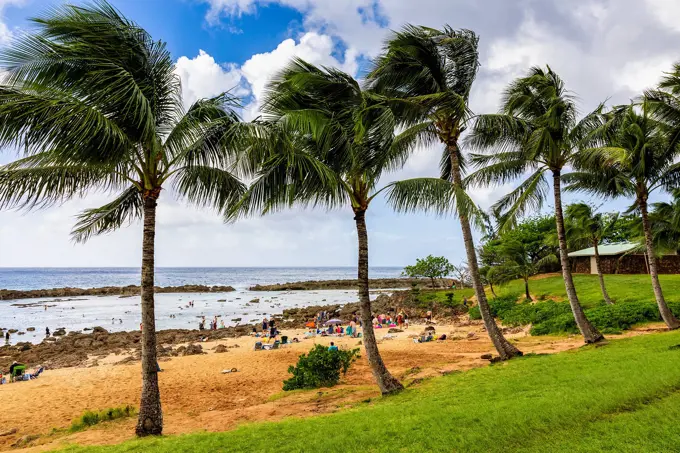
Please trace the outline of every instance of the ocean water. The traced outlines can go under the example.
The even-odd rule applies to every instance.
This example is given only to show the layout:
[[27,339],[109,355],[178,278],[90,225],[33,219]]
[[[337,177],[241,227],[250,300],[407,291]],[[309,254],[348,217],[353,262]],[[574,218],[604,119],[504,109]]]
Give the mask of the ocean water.
[[[215,316],[227,326],[260,322],[262,318],[281,313],[287,308],[357,302],[357,290],[324,290],[275,292],[246,290],[251,285],[298,281],[355,278],[356,270],[352,268],[158,268],[156,274],[156,283],[160,286],[178,286],[186,284],[232,285],[237,291],[225,293],[162,293],[155,296],[157,329],[197,329],[201,316],[209,320]],[[13,344],[22,341],[37,343],[44,339],[46,326],[52,331],[61,327],[69,331],[79,331],[99,325],[110,331],[129,331],[138,329],[141,321],[140,297],[97,296],[67,298],[47,298],[0,301],[0,328],[24,331],[24,335],[12,334],[9,342]],[[139,269],[129,268],[23,268],[19,269],[3,268],[0,272],[0,288],[15,289],[40,289],[58,287],[89,287],[139,285]],[[398,277],[402,268],[372,268],[370,274],[372,278]],[[370,294],[372,298],[385,291],[377,291]],[[194,302],[194,307],[188,307],[189,300]],[[33,327],[36,331],[28,332],[28,327]]]
[[[256,284],[269,284],[311,280],[349,279],[356,278],[357,272],[354,267],[311,267],[295,268],[291,267],[279,268],[250,267],[210,268],[190,267],[192,268],[157,268],[155,274],[156,286],[179,286],[188,284],[215,285],[230,285],[238,289],[243,289]],[[0,268],[0,289],[10,289],[23,290],[68,287],[90,288],[94,287],[140,285],[140,268]],[[371,267],[369,273],[370,278],[383,278],[398,277],[403,269],[399,267]]]

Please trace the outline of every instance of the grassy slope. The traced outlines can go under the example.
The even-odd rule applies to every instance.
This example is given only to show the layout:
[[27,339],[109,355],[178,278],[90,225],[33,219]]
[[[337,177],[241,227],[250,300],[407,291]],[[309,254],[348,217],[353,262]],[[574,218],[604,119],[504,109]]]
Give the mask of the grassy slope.
[[668,349],[680,342],[680,332],[670,332],[616,341],[602,347],[585,347],[580,350],[553,355],[531,356],[492,366],[430,380],[395,396],[330,415],[304,419],[290,419],[279,423],[251,424],[226,433],[207,433],[130,442],[111,447],[89,448],[72,448],[74,452],[115,452],[134,451],[157,452],[261,452],[371,451],[376,452],[449,452],[454,451],[487,452],[520,451],[525,452],[674,451],[680,443],[680,434],[676,422],[680,417],[680,349]]
[[[655,302],[649,275],[605,275],[605,283],[609,294],[615,302],[644,301]],[[604,303],[596,275],[574,274],[574,280],[579,299],[584,307],[589,308]],[[538,278],[530,281],[530,292],[537,297],[543,296],[556,298],[558,300],[566,300],[565,286],[561,276],[552,276],[545,278]],[[680,275],[660,275],[660,281],[667,301],[680,301]],[[495,291],[499,294],[523,294],[524,290],[523,281],[517,280]]]

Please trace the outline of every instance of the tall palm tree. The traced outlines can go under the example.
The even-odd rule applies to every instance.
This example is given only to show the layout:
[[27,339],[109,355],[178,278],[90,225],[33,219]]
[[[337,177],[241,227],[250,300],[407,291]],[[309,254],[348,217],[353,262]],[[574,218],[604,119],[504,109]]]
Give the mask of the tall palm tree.
[[570,241],[586,241],[593,247],[595,259],[596,269],[602,294],[604,299],[607,304],[612,305],[613,303],[606,289],[605,283],[602,271],[598,245],[608,235],[614,227],[618,218],[618,214],[608,216],[594,211],[593,207],[585,203],[575,203],[568,206],[566,210],[566,230],[567,236]]
[[471,218],[480,218],[479,214],[466,193],[462,175],[465,169],[465,162],[460,143],[460,137],[471,116],[468,106],[470,91],[479,67],[478,38],[471,30],[455,30],[447,26],[440,30],[417,26],[407,25],[399,32],[393,33],[386,43],[382,55],[377,58],[368,77],[368,83],[371,88],[389,97],[403,101],[394,105],[400,109],[399,117],[406,130],[419,134],[425,142],[432,143],[439,140],[445,147],[441,162],[442,178],[419,178],[400,182],[391,187],[389,201],[398,210],[405,211],[422,210],[440,213],[455,212],[460,221],[470,273],[480,311],[488,333],[501,359],[505,360],[522,354],[517,348],[506,340],[491,315],[480,273],[470,223]]
[[526,76],[514,80],[505,91],[500,113],[479,115],[466,142],[483,154],[472,155],[472,163],[479,169],[467,179],[469,183],[479,185],[495,185],[512,181],[528,172],[532,174],[519,187],[504,197],[495,205],[495,209],[504,213],[503,228],[510,228],[522,214],[539,209],[548,194],[549,186],[546,175],[551,174],[561,267],[567,294],[576,323],[587,344],[597,342],[605,338],[588,320],[579,301],[574,285],[569,263],[561,196],[561,180],[563,168],[571,162],[584,135],[592,124],[598,120],[597,112],[588,115],[577,122],[577,109],[573,98],[565,88],[564,83],[554,71],[533,67]]
[[172,184],[179,195],[192,202],[225,211],[243,195],[245,187],[227,168],[231,154],[227,145],[236,134],[240,120],[231,108],[232,101],[227,95],[196,102],[185,112],[182,107],[180,82],[175,74],[172,59],[163,42],[153,41],[150,35],[107,3],[99,2],[86,7],[63,6],[34,21],[38,28],[36,33],[23,36],[2,52],[0,58],[6,77],[0,88],[0,144],[22,147],[26,156],[0,169],[0,207],[36,208],[61,203],[76,196],[100,190],[119,193],[115,199],[102,207],[86,210],[80,215],[72,233],[74,240],[82,242],[94,235],[108,233],[138,219],[143,219],[141,294],[143,335],[142,346],[142,393],[136,433],[141,436],[162,433],[163,421],[157,371],[154,302],[154,256],[157,202],[162,190]]
[[371,369],[382,394],[389,394],[400,390],[404,387],[387,369],[379,352],[372,323],[372,313],[369,292],[369,276],[368,235],[366,225],[366,214],[371,203],[381,191],[377,189],[380,178],[388,171],[402,166],[417,138],[407,131],[395,137],[395,119],[385,100],[370,91],[363,91],[357,81],[347,74],[336,69],[317,67],[297,58],[270,82],[262,109],[267,125],[261,129],[250,150],[255,153],[252,164],[259,171],[240,207],[232,213],[233,218],[253,212],[267,212],[296,204],[320,205],[329,208],[349,207],[352,211],[358,238],[358,288],[363,328],[363,342]]
[[648,209],[648,199],[651,193],[658,190],[669,190],[677,186],[680,179],[680,164],[674,162],[678,154],[675,147],[669,145],[664,124],[652,118],[649,104],[643,101],[641,106],[627,105],[616,107],[602,117],[606,118],[602,125],[593,129],[587,143],[592,146],[583,150],[575,163],[576,171],[565,176],[568,190],[585,191],[611,198],[618,197],[633,197],[635,201],[633,207],[640,211],[652,285],[662,318],[670,329],[680,328],[680,322],[671,311],[666,302],[659,281],[651,226]]

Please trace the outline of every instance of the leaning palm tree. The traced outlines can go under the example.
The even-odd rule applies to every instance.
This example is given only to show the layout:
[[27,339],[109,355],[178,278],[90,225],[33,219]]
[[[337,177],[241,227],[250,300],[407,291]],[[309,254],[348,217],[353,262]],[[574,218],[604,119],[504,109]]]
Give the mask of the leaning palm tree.
[[109,204],[82,212],[72,232],[74,240],[81,242],[95,235],[108,233],[138,219],[143,221],[141,278],[142,338],[142,392],[136,433],[141,436],[162,433],[163,421],[157,371],[154,302],[154,256],[157,202],[162,190],[172,184],[180,196],[199,205],[206,205],[224,211],[245,193],[245,186],[226,168],[231,158],[227,144],[236,134],[240,120],[231,108],[232,100],[227,96],[198,101],[185,112],[181,104],[181,89],[170,54],[162,42],[153,41],[150,35],[107,3],[99,2],[86,7],[66,6],[50,10],[48,15],[34,20],[38,28],[36,33],[23,36],[2,52],[0,58],[6,78],[0,88],[0,144],[23,148],[24,157],[0,169],[0,208],[15,207],[32,208],[50,206],[93,191],[117,192],[117,196]]
[[605,338],[588,320],[579,301],[574,285],[569,263],[561,196],[562,169],[571,162],[584,135],[592,124],[598,121],[597,111],[577,121],[577,109],[573,98],[566,90],[563,82],[553,70],[533,67],[527,75],[512,82],[505,91],[500,113],[479,115],[466,142],[475,149],[484,153],[472,155],[472,163],[479,169],[467,179],[470,184],[481,185],[497,185],[513,181],[530,171],[531,175],[514,190],[499,201],[493,209],[503,213],[502,229],[511,227],[521,215],[539,209],[548,195],[549,187],[546,175],[551,174],[561,267],[567,294],[576,323],[587,344],[597,342]]
[[479,270],[470,221],[480,219],[481,215],[467,195],[462,175],[466,165],[459,140],[471,116],[468,106],[470,91],[479,67],[478,38],[471,30],[454,30],[447,26],[442,30],[408,25],[399,32],[393,33],[386,43],[383,54],[377,58],[368,77],[369,86],[388,97],[401,101],[394,104],[404,128],[412,133],[419,133],[429,144],[439,140],[445,147],[441,162],[442,178],[418,178],[400,182],[391,187],[389,200],[396,209],[402,211],[423,210],[440,214],[455,212],[459,218],[470,272],[479,308],[488,333],[501,359],[505,360],[522,354],[517,348],[507,341],[493,319],[487,300]]
[[329,208],[348,207],[352,210],[358,237],[358,289],[363,329],[363,341],[370,367],[383,395],[402,390],[402,384],[389,373],[379,352],[372,322],[373,316],[369,294],[369,278],[368,235],[366,225],[366,214],[371,203],[380,192],[377,188],[380,178],[387,171],[401,167],[417,139],[407,131],[395,137],[395,119],[385,100],[369,91],[363,91],[357,81],[347,74],[336,69],[318,67],[296,58],[268,84],[266,99],[262,108],[265,123],[259,127],[250,150],[252,154],[247,167],[257,170],[256,176],[240,207],[232,212],[232,218],[255,212],[265,213],[295,204],[322,206]]
[[578,242],[582,241],[590,244],[594,250],[595,264],[601,290],[604,299],[607,304],[612,305],[613,303],[606,289],[605,283],[601,267],[601,263],[598,244],[613,230],[618,219],[618,214],[610,215],[606,215],[602,213],[596,213],[592,206],[585,203],[575,203],[568,206],[566,210],[566,232],[569,240]]
[[671,311],[666,302],[659,281],[651,226],[649,218],[648,201],[650,194],[658,190],[672,190],[680,180],[680,164],[674,162],[678,155],[675,146],[670,146],[665,133],[667,130],[664,124],[652,118],[649,104],[643,101],[641,106],[629,105],[619,106],[603,116],[605,120],[602,125],[593,129],[587,141],[591,146],[582,150],[575,164],[576,171],[564,176],[568,191],[583,191],[611,198],[618,197],[630,197],[635,199],[633,208],[640,211],[650,274],[655,296],[662,318],[670,329],[680,328],[680,322]]

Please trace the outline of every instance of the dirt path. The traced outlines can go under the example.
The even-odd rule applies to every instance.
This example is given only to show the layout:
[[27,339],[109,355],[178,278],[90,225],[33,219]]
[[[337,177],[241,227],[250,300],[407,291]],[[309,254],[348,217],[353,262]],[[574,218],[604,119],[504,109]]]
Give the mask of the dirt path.
[[[326,345],[334,341],[342,347],[359,347],[356,339],[340,338],[309,339],[282,349],[273,351],[253,351],[254,338],[244,338],[201,344],[208,354],[174,358],[160,363],[164,371],[160,375],[166,434],[186,433],[199,430],[224,431],[246,421],[275,420],[291,415],[305,416],[334,411],[345,405],[379,395],[364,357],[350,371],[341,385],[330,389],[289,394],[281,394],[282,380],[286,378],[288,366],[295,363],[298,355],[309,350],[315,342]],[[0,400],[4,409],[0,412],[0,431],[16,428],[15,434],[0,437],[0,450],[6,450],[26,435],[40,435],[26,451],[38,451],[60,447],[67,443],[90,444],[106,444],[120,442],[133,437],[134,419],[106,423],[76,434],[50,433],[53,428],[64,429],[86,410],[100,410],[127,404],[137,406],[140,392],[140,371],[138,362],[127,365],[112,365],[122,357],[118,356],[109,360],[100,360],[97,367],[48,370],[37,380],[0,386]],[[454,370],[463,370],[488,364],[480,355],[494,352],[480,324],[457,328],[443,327],[437,332],[467,337],[467,332],[475,332],[472,339],[416,344],[407,336],[421,331],[417,325],[393,339],[382,341],[380,347],[387,365],[394,374],[408,382],[413,379],[437,375]],[[579,337],[527,337],[523,332],[513,335],[524,352],[555,352],[580,347],[582,343]],[[217,343],[232,346],[227,353],[216,354],[210,351]],[[238,373],[222,374],[222,369],[239,368]],[[379,331],[378,339],[385,335]]]

